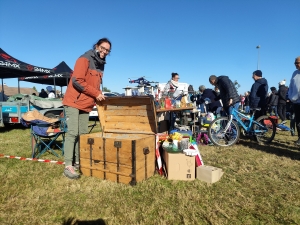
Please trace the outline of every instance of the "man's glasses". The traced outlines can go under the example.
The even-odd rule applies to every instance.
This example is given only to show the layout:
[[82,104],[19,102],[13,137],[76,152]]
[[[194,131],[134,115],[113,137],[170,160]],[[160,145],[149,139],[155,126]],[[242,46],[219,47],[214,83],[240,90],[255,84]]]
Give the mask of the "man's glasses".
[[296,62],[293,64],[298,65],[300,64],[300,62]]
[[111,51],[107,49],[102,46],[99,46],[101,51],[105,52],[105,53],[109,54]]

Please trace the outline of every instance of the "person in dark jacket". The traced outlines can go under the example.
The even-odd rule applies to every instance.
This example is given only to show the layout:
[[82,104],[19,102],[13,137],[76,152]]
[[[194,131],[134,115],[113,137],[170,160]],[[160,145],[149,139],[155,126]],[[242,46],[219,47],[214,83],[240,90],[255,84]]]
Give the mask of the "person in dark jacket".
[[216,101],[215,99],[219,96],[218,95],[215,91],[211,89],[207,89],[204,85],[201,85],[199,88],[199,90],[202,94],[200,98],[196,101],[197,104],[201,104],[205,103],[205,99],[207,98],[210,99],[210,103],[208,104],[206,104],[206,110],[207,112],[211,112],[215,113],[220,106],[221,108],[221,104],[219,100]]
[[279,82],[278,99],[278,104],[277,108],[279,117],[280,118],[282,122],[280,123],[285,124],[286,122],[286,97],[288,89],[287,88],[285,85],[285,80],[283,80]]
[[269,108],[269,112],[272,117],[273,115],[273,110],[274,112],[276,117],[278,117],[277,108],[278,102],[278,98],[277,91],[275,87],[272,87],[270,88],[271,92],[268,103]]
[[226,112],[228,116],[231,112],[232,107],[234,107],[237,111],[239,106],[240,98],[235,87],[233,83],[229,78],[228,76],[220,76],[218,77],[212,74],[209,78],[209,82],[213,85],[218,87],[220,94],[216,97],[216,101],[221,99],[225,113]]
[[265,110],[267,94],[268,94],[268,83],[266,79],[262,77],[262,71],[260,70],[256,70],[255,72],[254,70],[252,77],[254,80],[255,81],[253,85],[252,86],[250,93],[250,108],[261,108],[261,110],[259,112],[258,109],[255,113],[255,118],[256,120],[259,116],[264,115],[266,114]]
[[44,98],[48,98],[48,93],[43,89],[42,88],[40,94],[39,92],[39,97]]

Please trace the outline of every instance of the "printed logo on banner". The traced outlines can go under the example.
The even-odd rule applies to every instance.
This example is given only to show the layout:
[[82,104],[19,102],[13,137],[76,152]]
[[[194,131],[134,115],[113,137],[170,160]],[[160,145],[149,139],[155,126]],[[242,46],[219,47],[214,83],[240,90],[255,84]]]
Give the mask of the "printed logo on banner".
[[49,75],[49,78],[56,77],[63,77],[63,74],[56,74],[52,75]]
[[33,66],[31,65],[27,65],[27,69],[30,71],[33,71]]
[[34,71],[37,72],[50,73],[50,70],[44,69],[45,68],[34,67]]
[[3,66],[12,67],[18,69],[20,69],[20,64],[7,62],[0,61],[0,65]]
[[46,79],[48,78],[48,75],[44,75],[43,78]]
[[20,79],[24,80],[29,79],[37,79],[38,77],[39,76],[36,76],[32,77],[21,77]]
[[6,54],[2,53],[0,55],[3,59],[4,58],[5,61],[9,61],[14,63],[18,63],[17,60],[16,60],[10,56]]
[[20,69],[20,65],[17,60],[6,54],[2,53],[0,55],[5,61],[0,61],[0,64],[1,66],[12,67],[16,69]]

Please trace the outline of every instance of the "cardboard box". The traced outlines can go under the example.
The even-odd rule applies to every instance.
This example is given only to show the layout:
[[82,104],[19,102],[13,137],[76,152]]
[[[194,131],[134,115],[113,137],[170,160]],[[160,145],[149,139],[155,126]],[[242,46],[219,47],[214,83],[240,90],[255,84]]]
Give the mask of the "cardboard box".
[[193,156],[186,156],[185,154],[181,153],[169,153],[165,151],[164,150],[163,156],[166,166],[168,178],[168,180],[195,180],[195,157]]
[[202,181],[204,181],[208,183],[213,183],[217,182],[221,178],[224,173],[222,170],[222,169],[215,167],[211,166],[207,166],[203,165],[196,168],[196,178]]

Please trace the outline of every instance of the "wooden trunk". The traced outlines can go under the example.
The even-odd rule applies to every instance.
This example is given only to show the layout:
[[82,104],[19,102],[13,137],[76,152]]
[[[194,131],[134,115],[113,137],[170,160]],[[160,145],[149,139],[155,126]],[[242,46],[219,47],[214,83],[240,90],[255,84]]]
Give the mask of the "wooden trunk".
[[157,129],[156,116],[153,100],[149,97],[142,97],[107,97],[105,101],[98,102],[97,106],[102,132],[82,135],[80,137],[80,165],[83,175],[96,177],[122,183],[134,185],[138,182],[153,176],[155,169],[155,134]]

